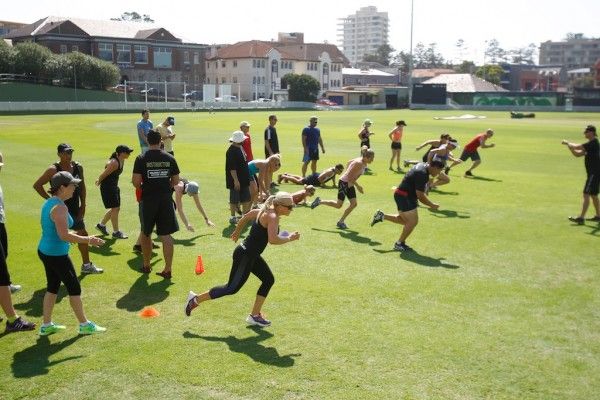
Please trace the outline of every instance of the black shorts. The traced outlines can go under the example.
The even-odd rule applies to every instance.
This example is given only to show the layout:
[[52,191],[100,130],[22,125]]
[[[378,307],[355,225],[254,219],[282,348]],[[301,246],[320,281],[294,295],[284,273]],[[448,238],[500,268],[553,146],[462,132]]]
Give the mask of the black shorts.
[[79,210],[79,206],[78,204],[77,207],[72,206],[74,205],[66,204],[68,208],[68,212],[74,221],[72,226],[68,229],[75,231],[80,231],[85,230],[85,224],[83,219],[78,219]]
[[392,142],[391,145],[391,149],[398,149],[398,150],[402,149],[402,143],[400,142]]
[[350,187],[349,188],[348,183],[340,180],[338,183],[338,197],[337,195],[338,200],[342,201],[343,202],[347,196],[349,200],[355,199],[357,197],[356,195],[356,191],[354,186]]
[[319,173],[314,173],[302,179],[302,183],[308,185],[316,186],[320,186],[320,183],[318,179],[319,175]]
[[313,160],[319,160],[319,152],[318,148],[316,149],[310,149],[308,150],[308,154],[305,154],[303,157],[303,162],[307,162]]
[[169,235],[179,230],[179,228],[175,213],[175,209],[173,201],[170,194],[168,195],[162,194],[164,195],[149,196],[148,198],[143,198],[141,202],[141,230],[146,236],[150,236],[156,224],[156,231],[159,236]]
[[427,162],[430,150],[429,152],[429,150],[423,155],[422,160],[423,162]]
[[[12,283],[11,282],[6,261],[6,254],[5,249],[3,243],[0,242],[0,286],[8,286]],[[0,225],[4,226],[4,224],[0,224]]]
[[588,174],[585,184],[583,192],[585,194],[594,195],[594,196],[599,194],[600,184],[600,174]]
[[365,140],[367,141],[361,141],[360,146],[362,151],[362,147],[364,146],[368,146],[366,147],[370,148],[370,140]]
[[106,209],[116,208],[120,207],[120,190],[118,186],[113,186],[105,187],[101,186],[100,189],[103,204]]
[[478,151],[470,152],[464,149],[460,157],[460,158],[462,161],[466,161],[470,158],[473,161],[479,161],[480,159],[480,157]]
[[394,194],[394,199],[396,203],[399,212],[405,212],[410,211],[417,208],[418,204],[417,203],[417,199],[409,196],[400,194],[396,191]]
[[230,201],[229,199],[230,204],[232,204],[245,203],[250,202],[251,198],[250,193],[249,186],[241,186],[239,191],[233,190],[235,189],[230,189]]

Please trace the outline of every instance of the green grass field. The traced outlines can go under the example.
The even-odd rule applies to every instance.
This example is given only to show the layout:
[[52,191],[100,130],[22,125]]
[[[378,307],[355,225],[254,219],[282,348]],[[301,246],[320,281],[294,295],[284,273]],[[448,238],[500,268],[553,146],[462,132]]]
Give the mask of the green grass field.
[[[264,330],[249,329],[244,322],[259,283],[253,276],[238,294],[201,305],[188,319],[182,311],[188,290],[202,291],[227,280],[234,243],[229,240],[228,197],[224,182],[224,155],[230,135],[242,119],[251,122],[255,156],[262,156],[262,135],[269,112],[177,113],[175,151],[183,176],[199,181],[201,201],[216,227],[207,229],[189,199],[183,199],[197,232],[177,232],[172,282],[139,273],[140,258],[131,250],[139,225],[130,177],[134,157],[127,162],[120,184],[122,191],[121,227],[132,239],[108,243],[91,257],[106,273],[82,278],[84,304],[89,318],[109,329],[103,336],[77,337],[76,320],[63,291],[55,308],[53,320],[68,325],[67,331],[44,338],[32,332],[0,336],[0,399],[32,398],[348,399],[589,399],[598,397],[600,369],[600,226],[589,222],[579,227],[566,219],[579,212],[585,173],[582,159],[575,159],[559,140],[584,141],[583,126],[598,122],[598,114],[566,113],[538,113],[535,119],[511,120],[507,112],[474,112],[487,120],[441,121],[432,118],[464,112],[400,111],[318,111],[326,152],[319,163],[319,170],[356,157],[359,149],[357,133],[364,117],[373,119],[374,174],[359,178],[364,190],[344,232],[335,228],[341,209],[298,207],[282,223],[282,229],[301,231],[301,240],[282,246],[269,246],[264,254],[277,279],[263,310],[274,325]],[[66,141],[75,147],[75,158],[85,166],[88,191],[86,222],[91,232],[104,211],[98,190],[93,184],[117,143],[139,148],[135,130],[138,112],[129,114],[0,116],[0,148],[5,160],[0,179],[4,191],[10,246],[9,266],[13,280],[24,288],[12,298],[20,314],[39,324],[45,283],[43,268],[36,255],[41,200],[31,185],[56,157],[56,144]],[[481,150],[483,164],[474,172],[480,179],[463,179],[464,165],[451,171],[452,182],[429,196],[441,205],[437,214],[420,207],[420,223],[408,242],[417,252],[403,255],[391,250],[401,227],[388,222],[369,227],[374,210],[396,211],[391,189],[404,176],[388,170],[390,152],[387,134],[397,119],[407,120],[402,158],[420,158],[415,146],[448,130],[463,145],[477,133],[491,126],[496,148]],[[278,112],[283,171],[300,173],[301,131],[313,111]],[[137,312],[151,304],[162,313],[155,319],[141,319]],[[202,255],[207,272],[198,276],[193,273],[197,255]],[[337,191],[323,188],[316,192],[321,198],[335,198]],[[82,259],[74,246],[70,254],[78,268]],[[158,124],[167,114],[151,113],[151,119]],[[160,269],[162,253],[158,251],[153,269]],[[282,185],[280,190],[298,190],[300,186]]]

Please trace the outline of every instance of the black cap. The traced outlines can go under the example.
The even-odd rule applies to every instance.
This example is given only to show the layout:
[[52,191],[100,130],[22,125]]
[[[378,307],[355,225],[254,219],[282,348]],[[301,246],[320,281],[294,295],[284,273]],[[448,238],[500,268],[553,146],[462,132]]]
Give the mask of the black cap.
[[129,154],[133,152],[134,150],[126,145],[120,145],[116,147],[116,153],[127,153]]
[[167,122],[172,126],[175,125],[175,118],[172,116],[168,116],[167,118]]
[[588,125],[585,130],[587,133],[587,131],[591,132],[596,133],[596,127],[593,125]]
[[399,123],[399,125],[403,126],[407,126],[407,125],[404,120],[400,120]]
[[59,153],[66,152],[70,152],[74,151],[74,150],[71,145],[70,145],[66,143],[62,143],[57,146],[57,152]]

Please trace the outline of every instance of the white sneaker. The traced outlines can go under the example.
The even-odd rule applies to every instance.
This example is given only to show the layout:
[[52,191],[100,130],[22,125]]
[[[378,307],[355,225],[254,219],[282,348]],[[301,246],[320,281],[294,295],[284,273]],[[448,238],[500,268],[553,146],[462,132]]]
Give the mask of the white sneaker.
[[105,271],[101,268],[97,267],[96,265],[91,262],[87,264],[82,264],[81,271],[84,274],[100,274],[104,272]]
[[15,284],[10,284],[9,286],[11,294],[15,293],[21,290],[23,286]]

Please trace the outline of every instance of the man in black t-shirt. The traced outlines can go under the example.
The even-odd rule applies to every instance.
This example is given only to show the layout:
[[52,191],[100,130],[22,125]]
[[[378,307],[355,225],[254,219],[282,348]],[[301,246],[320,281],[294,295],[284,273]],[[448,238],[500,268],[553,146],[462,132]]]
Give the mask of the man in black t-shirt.
[[141,188],[142,194],[140,205],[140,211],[141,229],[143,234],[141,242],[143,258],[142,272],[147,273],[151,272],[150,266],[152,246],[150,236],[155,225],[157,233],[163,244],[163,253],[165,264],[163,271],[156,273],[166,279],[170,280],[174,248],[171,234],[179,230],[172,199],[173,187],[179,183],[179,168],[174,157],[160,149],[161,136],[159,132],[150,130],[147,136],[150,149],[136,158],[133,169],[132,182],[136,188]]
[[264,132],[265,150],[265,159],[272,155],[280,153],[277,132],[275,126],[278,120],[276,115],[269,115],[269,124],[266,128]]
[[239,211],[243,214],[247,213],[250,209],[251,202],[250,189],[250,175],[245,155],[242,149],[242,144],[246,138],[242,131],[234,131],[230,140],[231,144],[226,153],[226,163],[225,167],[226,187],[230,190],[229,203],[231,215],[229,222],[233,224],[237,223],[236,212]]
[[400,251],[406,251],[413,250],[405,242],[418,223],[418,214],[417,209],[419,201],[433,210],[437,210],[439,205],[430,201],[426,194],[427,191],[426,186],[429,180],[430,176],[436,176],[444,169],[444,163],[438,160],[434,160],[429,163],[419,163],[409,170],[394,193],[394,199],[396,203],[398,211],[397,215],[384,214],[381,210],[377,210],[371,223],[372,226],[379,222],[388,221],[403,225],[403,229],[399,239],[394,245],[394,249]]
[[596,127],[592,125],[588,125],[584,131],[584,135],[589,142],[582,144],[571,143],[566,140],[562,140],[562,144],[567,145],[572,154],[576,157],[585,157],[585,165],[587,176],[583,191],[583,202],[580,216],[575,217],[569,217],[569,220],[578,224],[583,224],[585,220],[585,216],[591,199],[595,209],[596,215],[588,220],[596,222],[600,222],[600,208],[598,196],[600,185],[600,144],[597,136]]

